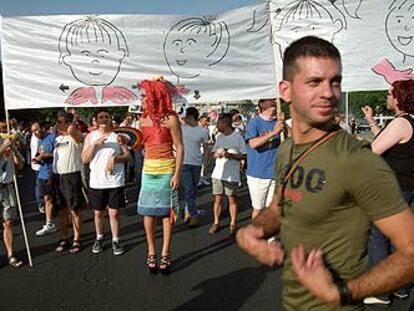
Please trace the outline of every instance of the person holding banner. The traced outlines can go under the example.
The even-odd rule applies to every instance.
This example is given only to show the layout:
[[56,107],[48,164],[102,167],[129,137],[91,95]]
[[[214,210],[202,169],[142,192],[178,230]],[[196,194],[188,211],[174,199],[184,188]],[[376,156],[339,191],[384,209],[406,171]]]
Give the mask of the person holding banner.
[[111,115],[109,111],[101,107],[95,114],[99,129],[90,133],[85,138],[84,146],[81,156],[82,162],[90,166],[89,200],[94,212],[96,239],[92,247],[92,254],[98,254],[104,251],[104,222],[105,210],[108,210],[110,224],[112,236],[112,249],[115,256],[122,255],[124,251],[119,235],[120,231],[119,210],[125,206],[124,186],[125,186],[125,163],[131,160],[129,151],[126,146],[119,143],[118,136],[111,128]]
[[167,275],[170,271],[171,261],[170,247],[172,234],[172,225],[174,221],[174,211],[178,206],[178,195],[177,191],[179,185],[184,153],[180,121],[177,114],[173,109],[170,89],[162,80],[154,81],[145,80],[140,83],[141,98],[143,113],[140,119],[140,128],[143,134],[143,144],[145,154],[143,168],[141,189],[138,200],[138,213],[144,217],[144,224],[148,246],[147,265],[150,273],[157,273],[157,264],[155,238],[156,220],[161,217],[163,228],[163,243],[159,268],[162,273]]
[[[15,169],[21,169],[24,164],[24,160],[16,148],[11,138],[0,138],[0,203],[0,214],[2,218],[3,228],[3,240],[7,255],[9,265],[15,268],[21,267],[24,263],[13,253],[13,220],[16,216],[16,196],[13,185],[13,177],[15,173]],[[6,123],[4,120],[0,122],[0,130],[7,129]]]
[[54,184],[56,199],[56,207],[59,212],[61,239],[55,249],[56,252],[61,252],[69,248],[68,235],[68,209],[70,209],[70,213],[72,217],[73,237],[72,245],[69,250],[71,254],[75,254],[81,250],[81,243],[80,239],[82,226],[81,211],[85,204],[82,191],[81,162],[81,155],[82,145],[84,138],[82,134],[77,128],[73,115],[62,110],[57,113],[57,130],[58,136],[55,143],[53,162]]
[[252,203],[252,219],[256,217],[262,209],[270,207],[272,201],[275,186],[274,165],[278,149],[281,142],[280,135],[284,128],[284,118],[280,118],[276,121],[276,105],[274,99],[260,99],[258,103],[259,111],[259,115],[251,119],[248,123],[246,133],[244,137],[247,143],[247,182]]
[[[283,79],[279,84],[279,94],[289,104],[292,121],[292,136],[280,147],[276,162],[276,188],[272,206],[262,212],[246,227],[239,230],[237,238],[240,247],[263,263],[271,266],[283,264],[283,305],[285,311],[318,310],[365,310],[362,301],[365,297],[384,293],[400,287],[414,278],[414,215],[402,197],[394,174],[382,159],[371,151],[368,143],[358,141],[332,123],[332,114],[340,102],[342,73],[340,52],[330,42],[314,37],[304,37],[292,43],[284,52],[283,69]],[[394,253],[366,272],[368,235],[372,223],[389,238],[396,248]],[[281,233],[281,243],[266,239]]]

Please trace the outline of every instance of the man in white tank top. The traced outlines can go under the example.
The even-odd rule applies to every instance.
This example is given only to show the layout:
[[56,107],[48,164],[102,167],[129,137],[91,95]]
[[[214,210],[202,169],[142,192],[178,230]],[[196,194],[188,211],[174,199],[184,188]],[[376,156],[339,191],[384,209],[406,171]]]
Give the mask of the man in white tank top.
[[93,209],[95,210],[95,227],[97,236],[92,248],[92,253],[97,254],[103,252],[104,240],[104,221],[105,209],[108,209],[112,238],[112,247],[114,255],[122,255],[124,251],[119,239],[119,209],[125,206],[124,190],[125,180],[124,162],[125,163],[131,160],[130,154],[126,146],[119,144],[118,137],[111,129],[111,116],[109,112],[101,107],[96,114],[96,118],[98,125],[98,130],[90,133],[86,136],[81,158],[84,164],[89,163],[90,171],[90,179],[89,200]]
[[56,199],[56,208],[59,212],[61,239],[55,249],[56,252],[61,252],[67,249],[69,245],[68,238],[68,208],[71,212],[73,231],[73,243],[69,250],[72,253],[78,253],[81,249],[80,241],[82,224],[81,213],[81,208],[85,205],[82,191],[81,160],[82,143],[84,138],[76,126],[73,115],[62,110],[57,113],[57,136],[53,153],[53,162],[52,166],[53,176],[53,183]]

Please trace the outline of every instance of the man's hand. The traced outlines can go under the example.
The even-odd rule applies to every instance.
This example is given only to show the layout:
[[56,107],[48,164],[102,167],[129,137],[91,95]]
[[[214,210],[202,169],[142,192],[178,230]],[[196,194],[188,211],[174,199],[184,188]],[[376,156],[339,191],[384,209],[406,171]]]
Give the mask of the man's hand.
[[284,126],[283,122],[278,121],[277,123],[276,121],[276,124],[273,129],[273,135],[277,135],[283,131],[284,127]]
[[283,122],[285,121],[285,116],[284,112],[278,112],[277,114],[277,118],[278,122],[284,123]]
[[4,139],[2,146],[6,148],[11,146],[13,142],[10,138],[5,138],[7,139]]
[[249,254],[254,257],[260,262],[269,266],[273,266],[282,265],[284,258],[284,252],[281,244],[277,241],[268,242],[267,239],[264,239],[264,233],[262,228],[257,227],[253,225],[248,226],[237,231],[236,239],[239,246],[241,248]]
[[107,139],[107,137],[102,137],[98,138],[94,143],[94,146],[102,146],[104,143],[105,145],[105,143]]
[[340,299],[339,292],[330,272],[326,267],[323,261],[321,249],[312,249],[307,258],[306,257],[303,245],[299,245],[293,249],[290,255],[293,269],[303,287],[309,290],[314,296],[327,303],[340,305]]
[[225,152],[226,151],[222,148],[218,149],[218,150],[214,152],[214,157],[217,158],[222,158],[224,156]]

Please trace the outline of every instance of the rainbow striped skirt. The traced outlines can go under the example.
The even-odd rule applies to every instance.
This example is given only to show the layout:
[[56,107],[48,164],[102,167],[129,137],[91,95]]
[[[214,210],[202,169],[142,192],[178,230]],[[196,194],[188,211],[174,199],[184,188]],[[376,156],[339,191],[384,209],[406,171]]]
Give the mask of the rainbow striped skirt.
[[138,214],[145,216],[169,216],[171,207],[176,208],[178,207],[178,191],[171,188],[170,182],[175,170],[175,159],[145,159],[144,161],[141,185],[138,201]]

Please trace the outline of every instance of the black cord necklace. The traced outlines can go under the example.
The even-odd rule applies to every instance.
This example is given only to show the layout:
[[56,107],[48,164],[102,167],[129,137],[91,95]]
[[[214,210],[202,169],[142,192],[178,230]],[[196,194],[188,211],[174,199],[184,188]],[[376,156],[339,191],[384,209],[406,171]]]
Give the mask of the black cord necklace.
[[289,163],[283,171],[282,185],[281,190],[279,194],[280,196],[279,205],[281,208],[281,216],[284,217],[284,211],[285,205],[291,205],[290,200],[285,200],[285,195],[286,187],[292,176],[296,168],[300,161],[301,161],[309,154],[320,145],[321,145],[326,141],[337,134],[340,130],[339,126],[336,126],[315,141],[307,148],[305,150],[292,160],[293,154],[294,144],[293,140],[290,148],[289,155]]

